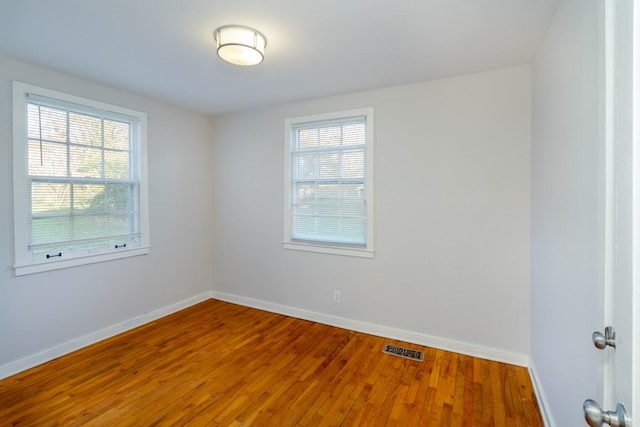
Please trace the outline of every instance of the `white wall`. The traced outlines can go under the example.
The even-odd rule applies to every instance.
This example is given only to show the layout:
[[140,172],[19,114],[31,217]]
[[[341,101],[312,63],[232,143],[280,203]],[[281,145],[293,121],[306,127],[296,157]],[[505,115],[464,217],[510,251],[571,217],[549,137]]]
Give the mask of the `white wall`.
[[[214,118],[212,167],[214,172],[212,197],[216,204],[214,222],[214,291],[226,298],[282,306],[411,332],[428,343],[439,337],[473,346],[472,351],[516,362],[526,360],[529,353],[530,84],[530,67],[522,67],[290,104]],[[283,250],[283,164],[284,118],[370,106],[375,109],[375,256],[374,260]],[[342,291],[342,303],[333,303],[333,289]]]
[[602,186],[603,157],[599,121],[599,91],[600,83],[598,2],[594,0],[561,0],[545,39],[533,64],[532,150],[531,303],[531,360],[538,386],[545,396],[550,424],[560,426],[583,426],[582,402],[589,397],[600,401],[602,354],[592,346],[591,332],[603,329],[602,304],[602,214]]
[[[34,354],[53,348],[70,349],[63,344],[95,332],[186,300],[191,301],[210,291],[213,273],[211,263],[213,257],[212,228],[213,202],[208,188],[212,180],[211,163],[210,118],[125,92],[101,86],[6,58],[0,57],[0,377],[28,366],[31,360],[20,363]],[[13,79],[146,112],[149,118],[149,177],[150,201],[151,253],[145,256],[13,278],[13,247],[12,198],[11,83]]]

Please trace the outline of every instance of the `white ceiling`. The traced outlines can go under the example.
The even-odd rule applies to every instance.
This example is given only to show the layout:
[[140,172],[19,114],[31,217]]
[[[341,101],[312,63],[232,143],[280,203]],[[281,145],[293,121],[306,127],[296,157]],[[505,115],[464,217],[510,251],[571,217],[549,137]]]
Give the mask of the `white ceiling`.
[[[543,37],[558,0],[0,0],[0,54],[40,65],[104,84],[161,99],[209,114],[219,114],[286,102],[446,77],[529,63]],[[260,30],[268,39],[265,62],[249,69],[224,63],[216,56],[213,30],[226,24],[243,24]]]

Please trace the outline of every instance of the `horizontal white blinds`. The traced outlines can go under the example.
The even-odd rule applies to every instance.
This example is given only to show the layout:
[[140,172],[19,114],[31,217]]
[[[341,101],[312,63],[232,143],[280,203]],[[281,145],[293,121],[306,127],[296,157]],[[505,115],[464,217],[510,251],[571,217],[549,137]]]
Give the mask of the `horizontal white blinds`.
[[30,214],[28,220],[28,246],[33,255],[52,257],[64,257],[67,252],[79,251],[114,250],[122,248],[140,246],[140,226],[138,153],[133,142],[135,131],[135,119],[37,97],[27,97],[27,166],[30,197]]
[[336,121],[296,125],[292,129],[292,173],[293,177],[292,202],[292,240],[333,243],[355,246],[366,246],[367,224],[365,190],[365,171],[366,125],[365,117],[355,117]]

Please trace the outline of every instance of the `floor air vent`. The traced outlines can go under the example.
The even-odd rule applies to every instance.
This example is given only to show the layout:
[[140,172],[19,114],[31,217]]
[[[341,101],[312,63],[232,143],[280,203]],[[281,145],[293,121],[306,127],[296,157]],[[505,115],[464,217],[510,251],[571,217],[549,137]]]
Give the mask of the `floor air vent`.
[[383,348],[382,352],[387,354],[394,355],[406,358],[412,360],[420,361],[424,361],[424,354],[422,351],[414,350],[390,344],[385,344]]

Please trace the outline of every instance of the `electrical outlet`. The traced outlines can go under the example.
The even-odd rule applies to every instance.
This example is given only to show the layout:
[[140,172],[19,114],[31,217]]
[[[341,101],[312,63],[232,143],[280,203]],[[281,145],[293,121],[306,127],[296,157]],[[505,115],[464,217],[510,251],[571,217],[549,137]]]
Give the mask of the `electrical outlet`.
[[341,295],[340,291],[336,290],[334,292],[334,302],[340,302],[341,300]]

